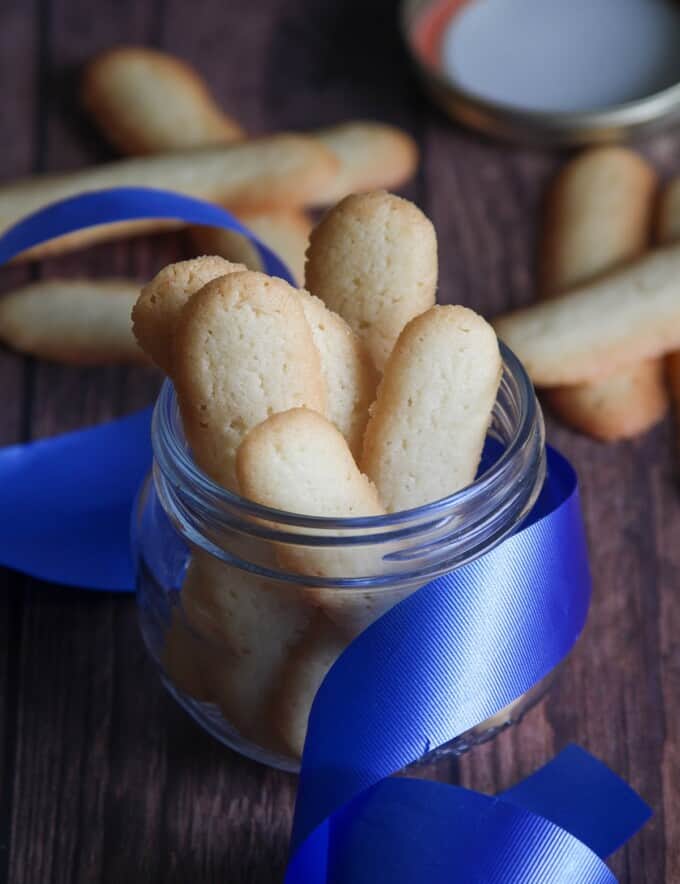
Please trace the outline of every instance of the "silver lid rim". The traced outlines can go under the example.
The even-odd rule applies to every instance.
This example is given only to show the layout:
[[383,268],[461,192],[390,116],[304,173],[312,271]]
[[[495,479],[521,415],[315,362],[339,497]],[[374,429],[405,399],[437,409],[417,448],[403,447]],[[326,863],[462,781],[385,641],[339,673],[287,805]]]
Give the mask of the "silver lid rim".
[[519,108],[485,99],[454,84],[424,60],[414,46],[413,36],[416,20],[437,0],[402,0],[400,18],[402,36],[412,61],[427,90],[438,105],[454,119],[487,134],[518,142],[545,145],[570,145],[619,141],[650,134],[672,124],[676,119],[680,121],[680,82],[643,98],[598,110],[577,112],[523,110]]

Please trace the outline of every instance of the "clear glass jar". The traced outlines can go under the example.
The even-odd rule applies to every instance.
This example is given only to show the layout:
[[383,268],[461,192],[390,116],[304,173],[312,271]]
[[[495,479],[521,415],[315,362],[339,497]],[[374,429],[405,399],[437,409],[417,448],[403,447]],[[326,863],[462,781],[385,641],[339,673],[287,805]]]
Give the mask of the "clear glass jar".
[[[504,371],[489,433],[500,453],[472,485],[445,499],[408,511],[381,517],[353,519],[312,518],[263,508],[216,485],[193,462],[183,433],[172,384],[165,382],[156,405],[152,429],[154,467],[140,492],[134,516],[133,539],[138,570],[138,600],[142,633],[168,690],[203,727],[228,746],[256,760],[287,770],[297,770],[311,700],[327,669],[353,637],[388,608],[434,578],[486,553],[518,527],[536,500],[545,478],[545,448],[543,419],[531,383],[515,355],[503,347]],[[288,545],[323,547],[352,562],[346,573],[356,575],[358,561],[369,573],[345,579],[305,577],[282,566]],[[461,753],[520,719],[546,689],[550,676],[504,710],[435,752]]]

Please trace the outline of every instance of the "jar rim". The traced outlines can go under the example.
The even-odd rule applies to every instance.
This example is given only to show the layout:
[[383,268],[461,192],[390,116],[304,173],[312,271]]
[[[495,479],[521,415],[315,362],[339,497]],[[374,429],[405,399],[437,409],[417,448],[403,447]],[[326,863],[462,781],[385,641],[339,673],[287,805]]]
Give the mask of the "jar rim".
[[514,432],[499,456],[474,482],[450,495],[414,508],[378,516],[344,517],[310,516],[276,509],[261,505],[221,486],[208,476],[195,462],[184,439],[174,387],[169,379],[165,380],[154,408],[152,424],[152,442],[155,461],[164,477],[175,487],[191,488],[193,499],[205,509],[215,512],[226,509],[282,527],[309,528],[324,532],[395,528],[407,523],[449,515],[451,510],[470,505],[501,486],[511,464],[527,445],[535,431],[540,412],[532,383],[523,365],[506,344],[499,340],[504,372],[513,379],[518,396],[519,418]]

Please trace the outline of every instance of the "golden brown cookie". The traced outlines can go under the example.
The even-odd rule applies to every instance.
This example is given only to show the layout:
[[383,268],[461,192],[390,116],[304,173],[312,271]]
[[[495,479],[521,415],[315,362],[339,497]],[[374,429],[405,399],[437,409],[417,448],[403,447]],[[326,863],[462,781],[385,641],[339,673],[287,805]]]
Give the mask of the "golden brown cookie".
[[382,191],[347,197],[329,212],[311,234],[306,267],[306,287],[325,302],[328,307],[341,315],[365,342],[378,369],[382,369],[402,329],[410,319],[434,305],[437,280],[437,245],[433,225],[416,206],[405,200]]
[[30,284],[0,297],[0,340],[12,348],[37,357],[58,362],[91,365],[121,362],[147,362],[146,357],[135,341],[131,329],[130,312],[139,294],[140,284],[130,280],[69,280],[51,279]]
[[236,451],[247,432],[271,415],[294,407],[305,406],[322,412],[326,411],[326,393],[319,356],[297,292],[284,281],[251,271],[228,274],[209,283],[193,296],[182,312],[176,330],[173,374],[185,431],[197,462],[213,479],[227,488],[236,489],[235,463]]
[[411,509],[450,495],[474,481],[501,379],[502,363],[496,336],[491,326],[473,311],[461,306],[435,306],[409,322],[402,332],[388,361],[366,431],[361,466],[375,484],[389,512]]
[[232,263],[220,257],[208,255],[171,264],[161,269],[152,280],[143,287],[132,310],[132,328],[139,345],[160,368],[170,377],[173,373],[173,351],[175,331],[181,311],[191,296],[206,284],[215,278],[246,269],[244,265]]

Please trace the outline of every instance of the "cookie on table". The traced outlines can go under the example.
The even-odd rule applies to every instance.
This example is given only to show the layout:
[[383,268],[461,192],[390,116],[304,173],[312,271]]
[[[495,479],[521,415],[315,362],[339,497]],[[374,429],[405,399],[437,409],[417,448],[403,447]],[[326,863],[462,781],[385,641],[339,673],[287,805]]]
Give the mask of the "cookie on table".
[[[630,261],[644,252],[649,243],[658,178],[654,171],[644,158],[629,149],[617,145],[587,149],[565,165],[558,175],[549,192],[541,248],[540,295],[544,298],[553,297]],[[632,437],[647,430],[662,418],[669,406],[661,360],[645,360],[597,381],[572,387],[559,387],[545,393],[550,408],[570,426],[595,438],[605,441]]]
[[399,128],[382,123],[367,121],[352,121],[315,131],[313,135],[339,159],[339,168],[334,180],[319,192],[315,205],[324,206],[332,205],[350,194],[381,188],[398,188],[414,174],[418,163],[418,149],[412,137]]
[[458,306],[436,306],[414,319],[404,328],[388,361],[365,434],[361,467],[375,484],[381,499],[390,512],[410,509],[445,497],[474,482],[501,378],[502,362],[497,339],[492,327],[472,310]]
[[251,271],[229,273],[210,282],[192,297],[180,314],[175,336],[173,375],[185,432],[197,463],[208,475],[228,489],[237,490],[235,467],[236,453],[247,432],[272,415],[301,405],[325,414],[327,401],[320,359],[297,291],[282,280]]
[[169,377],[173,375],[173,345],[176,326],[182,309],[191,296],[211,280],[230,273],[247,269],[243,265],[233,263],[217,256],[204,256],[167,265],[148,283],[142,288],[132,312],[133,332],[140,346]]
[[414,204],[383,191],[349,196],[328,212],[311,234],[306,267],[306,287],[332,310],[341,315],[365,342],[377,368],[382,369],[401,331],[408,321],[434,305],[438,273],[436,236],[432,224]]
[[175,56],[151,48],[135,46],[120,46],[97,55],[85,68],[82,86],[82,101],[108,139],[125,154],[151,154],[166,150],[228,142],[244,137],[243,131],[236,121],[228,117],[215,102],[204,81],[194,69]]
[[669,400],[666,384],[664,359],[653,358],[623,368],[600,380],[576,386],[554,387],[544,392],[549,407],[568,425],[593,438],[604,442],[632,438],[647,431],[665,416],[668,410]]
[[93,365],[122,362],[139,363],[147,362],[145,355],[136,342],[131,331],[130,312],[139,294],[140,284],[129,280],[117,280],[49,279],[30,284],[0,297],[0,341],[19,351],[41,358],[63,363]]
[[680,349],[680,246],[655,250],[614,272],[553,299],[535,304],[497,318],[492,322],[497,333],[522,361],[536,386],[554,387],[600,380],[623,368]]
[[[127,188],[145,187],[166,190],[227,205],[239,206],[240,211],[282,209],[307,205],[337,172],[338,160],[320,141],[302,135],[280,134],[217,146],[186,149],[148,156],[128,158],[70,172],[41,174],[2,184],[0,188],[0,232],[3,232],[25,216],[54,202],[88,192],[120,187]],[[95,242],[171,227],[184,226],[181,220],[144,219],[103,225],[74,232],[26,250],[18,260],[34,259],[39,255],[54,254]]]
[[644,158],[630,149],[619,146],[596,147],[582,152],[564,166],[553,183],[548,194],[540,253],[539,289],[542,297],[553,297],[590,280],[642,254],[649,243],[655,194],[658,182],[657,174]]

